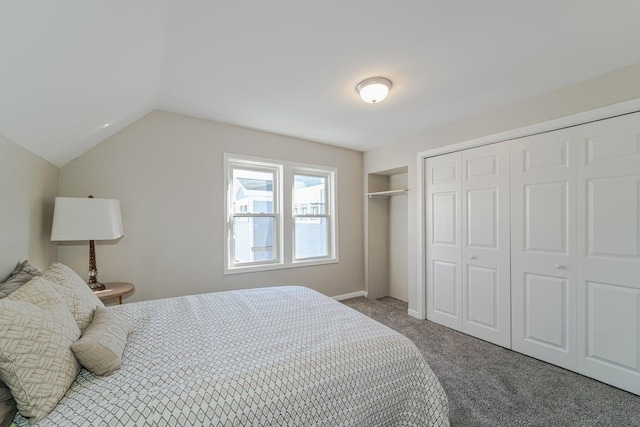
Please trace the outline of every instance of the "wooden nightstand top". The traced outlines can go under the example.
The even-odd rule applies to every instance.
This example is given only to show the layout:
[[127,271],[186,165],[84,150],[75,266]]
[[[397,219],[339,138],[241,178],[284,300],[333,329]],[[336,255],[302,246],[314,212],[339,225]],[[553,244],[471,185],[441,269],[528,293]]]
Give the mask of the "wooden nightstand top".
[[95,295],[101,300],[103,301],[111,299],[118,299],[118,304],[122,304],[122,296],[132,292],[135,290],[135,286],[131,283],[125,282],[110,282],[108,283],[104,283],[106,289],[98,291],[94,291]]

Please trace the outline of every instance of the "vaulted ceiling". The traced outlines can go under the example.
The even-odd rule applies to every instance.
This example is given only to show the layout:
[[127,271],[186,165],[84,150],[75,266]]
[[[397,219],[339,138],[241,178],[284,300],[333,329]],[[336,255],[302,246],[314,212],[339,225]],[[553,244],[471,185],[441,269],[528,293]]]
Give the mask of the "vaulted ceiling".
[[[207,119],[364,151],[416,135],[433,128],[575,83],[640,61],[640,0],[482,0],[329,0],[310,2],[296,0],[244,1],[198,0],[111,0],[107,1],[45,0],[4,0],[0,5],[0,134],[60,166],[156,108]],[[386,76],[395,84],[387,100],[375,106],[361,102],[354,89],[359,81],[372,76]]]

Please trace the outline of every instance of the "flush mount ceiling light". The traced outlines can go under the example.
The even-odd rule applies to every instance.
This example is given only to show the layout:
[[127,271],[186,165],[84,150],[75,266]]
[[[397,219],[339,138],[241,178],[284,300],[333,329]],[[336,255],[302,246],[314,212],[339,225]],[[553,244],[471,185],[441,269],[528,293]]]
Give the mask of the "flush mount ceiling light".
[[387,96],[392,85],[391,81],[382,77],[372,77],[374,78],[369,78],[361,82],[357,85],[356,90],[364,102],[375,104],[385,99]]

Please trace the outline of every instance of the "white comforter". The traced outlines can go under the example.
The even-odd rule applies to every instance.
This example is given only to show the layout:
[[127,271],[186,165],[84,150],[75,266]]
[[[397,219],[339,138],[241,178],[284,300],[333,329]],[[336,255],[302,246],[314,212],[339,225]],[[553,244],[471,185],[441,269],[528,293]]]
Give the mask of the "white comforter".
[[[238,426],[278,425],[307,426],[448,425],[446,397],[437,379],[412,342],[398,333],[335,301],[307,288],[293,286],[207,294],[128,304],[112,308],[126,315],[134,327],[124,352],[122,369],[109,377],[98,377],[84,370],[53,412],[38,425],[47,426],[117,426],[144,425],[163,426],[211,425]],[[27,421],[18,416],[16,420],[22,425]]]

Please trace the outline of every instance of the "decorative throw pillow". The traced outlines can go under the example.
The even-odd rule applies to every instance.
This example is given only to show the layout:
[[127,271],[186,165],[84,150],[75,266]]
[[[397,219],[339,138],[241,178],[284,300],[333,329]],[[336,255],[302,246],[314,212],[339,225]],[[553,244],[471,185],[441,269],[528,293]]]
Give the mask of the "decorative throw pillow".
[[[29,264],[28,260],[25,260],[17,265],[17,266],[8,278],[2,283],[0,283],[0,298],[6,297],[28,282],[34,277],[43,275],[39,269]],[[0,427],[5,427],[9,426],[17,410],[16,404],[8,387],[0,380]]]
[[44,275],[45,278],[63,287],[63,295],[68,307],[76,322],[81,332],[84,332],[91,322],[96,308],[105,306],[89,287],[85,281],[69,267],[63,264],[55,262],[51,265]]
[[0,377],[9,387],[21,414],[35,422],[47,415],[64,395],[79,373],[80,366],[69,347],[80,337],[80,332],[61,295],[58,286],[41,277],[36,277],[8,297],[0,300]]
[[82,366],[96,375],[110,375],[121,367],[121,359],[131,327],[126,319],[121,315],[107,308],[98,307],[94,314],[93,320],[80,339],[71,345],[71,349]]
[[17,411],[17,407],[15,401],[12,396],[9,390],[4,383],[0,382],[0,427],[8,427],[11,423]]
[[4,298],[13,292],[36,276],[42,276],[42,273],[36,268],[30,265],[27,260],[20,262],[6,281],[0,284],[0,298]]

